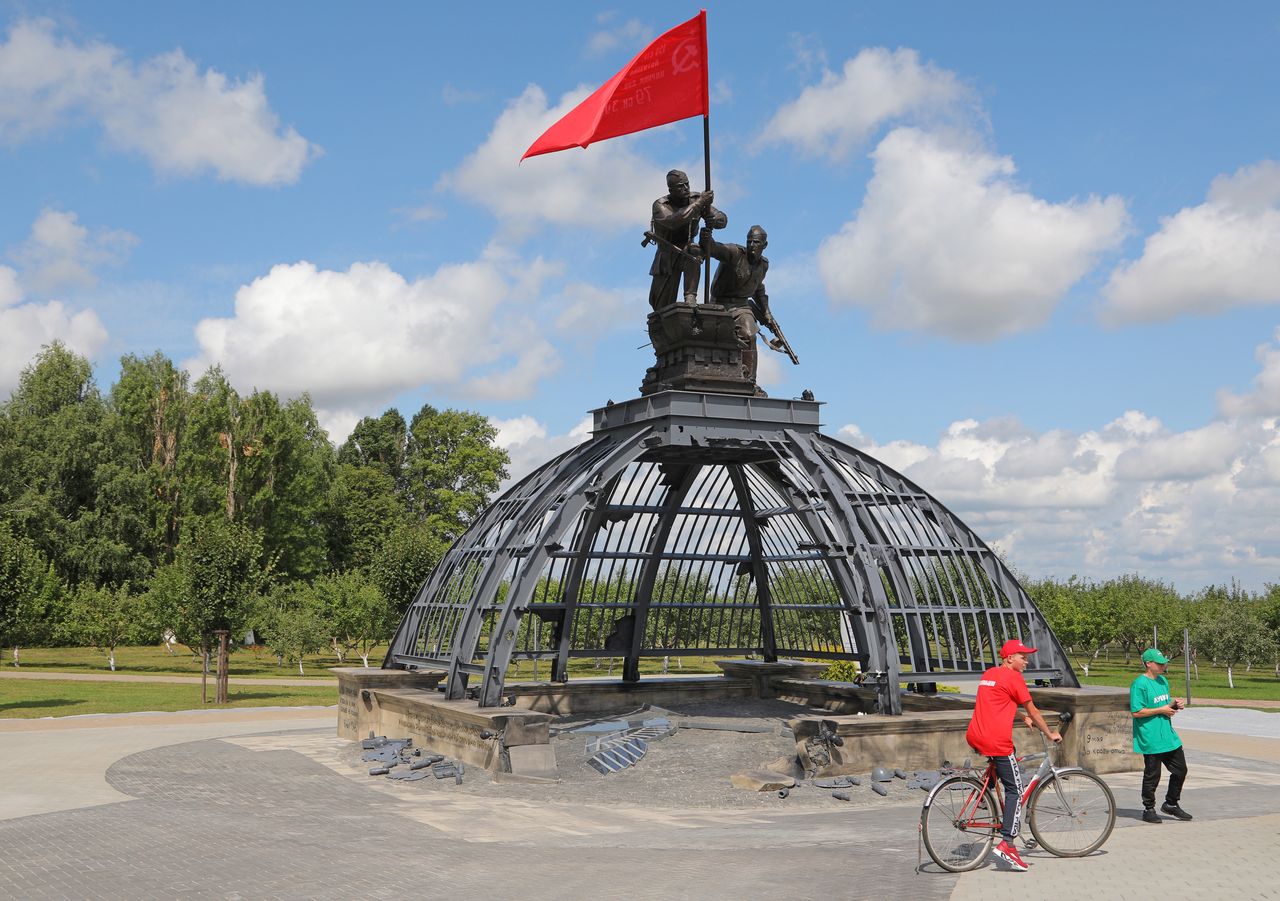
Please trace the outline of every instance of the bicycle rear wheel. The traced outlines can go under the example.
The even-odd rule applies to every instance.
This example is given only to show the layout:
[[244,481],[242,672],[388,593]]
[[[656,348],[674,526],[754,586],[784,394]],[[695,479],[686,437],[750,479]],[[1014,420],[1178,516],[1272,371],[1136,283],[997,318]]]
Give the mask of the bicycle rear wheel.
[[921,814],[920,828],[924,844],[932,860],[944,869],[953,872],[961,872],[973,869],[985,860],[991,848],[997,828],[998,816],[994,795],[989,788],[984,791],[981,780],[968,776],[953,776],[941,782],[926,801]]
[[1029,804],[1029,826],[1036,839],[1045,850],[1059,857],[1079,857],[1092,853],[1102,846],[1112,832],[1116,815],[1114,798],[1110,789],[1101,778],[1081,769],[1057,773],[1038,787]]

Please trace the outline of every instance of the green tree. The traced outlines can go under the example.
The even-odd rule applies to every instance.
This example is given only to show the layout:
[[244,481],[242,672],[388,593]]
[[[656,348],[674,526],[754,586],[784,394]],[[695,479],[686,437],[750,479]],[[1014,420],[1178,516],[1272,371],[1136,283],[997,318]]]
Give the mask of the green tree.
[[411,515],[449,541],[456,539],[482,510],[507,474],[508,454],[495,444],[497,431],[481,414],[454,410],[438,411],[428,403],[415,415],[409,428],[402,482],[402,497]]
[[0,412],[4,450],[0,454],[0,518],[8,519],[50,559],[62,580],[72,584],[84,581],[116,584],[146,575],[145,563],[140,570],[135,556],[110,523],[111,507],[101,508],[101,466],[113,458],[105,434],[106,406],[94,382],[91,364],[56,341],[43,349],[22,373],[18,387]]
[[139,549],[154,567],[172,562],[179,542],[184,498],[179,470],[179,458],[185,449],[189,406],[189,376],[162,353],[157,352],[146,358],[127,355],[121,359],[121,374],[110,394],[110,428],[114,435],[123,473],[116,476],[121,484],[117,493],[131,495],[142,536]]
[[15,666],[20,666],[20,647],[41,642],[51,637],[58,623],[62,586],[52,566],[32,541],[18,534],[12,524],[0,520],[0,645],[12,648],[12,658]]
[[1209,654],[1212,659],[1226,668],[1229,688],[1234,689],[1233,670],[1239,663],[1271,659],[1275,651],[1275,644],[1263,619],[1263,612],[1260,605],[1243,599],[1235,598],[1218,600],[1207,604],[1196,627],[1195,641],[1197,649]]
[[390,475],[379,468],[340,463],[332,483],[325,516],[329,563],[334,569],[369,568],[394,531],[407,523],[407,515],[397,495],[395,480]]
[[311,594],[317,600],[339,662],[345,662],[345,654],[355,650],[360,656],[365,667],[369,667],[368,656],[373,647],[389,638],[395,626],[395,612],[379,589],[359,570],[321,576],[311,586]]
[[390,534],[375,554],[369,566],[370,579],[392,606],[397,618],[403,614],[420,588],[447,550],[448,543],[431,529],[423,525],[402,525]]
[[327,568],[328,537],[323,523],[334,461],[332,448],[306,396],[282,404],[271,392],[257,391],[243,399],[216,366],[197,380],[191,400],[189,451],[183,457],[183,480],[191,500],[190,510],[202,519],[221,517],[224,521],[242,523],[261,532],[264,547],[282,574],[292,578],[312,578]]
[[397,409],[391,407],[378,418],[364,417],[357,424],[338,452],[338,463],[350,466],[375,469],[397,482],[401,477],[406,454],[408,436],[406,422]]
[[322,600],[305,583],[295,582],[276,586],[258,607],[258,618],[266,633],[268,646],[284,663],[297,663],[299,675],[305,675],[303,664],[305,655],[322,650],[328,638],[329,632]]
[[115,651],[120,644],[139,640],[145,624],[144,600],[141,596],[132,594],[127,583],[117,588],[105,587],[99,588],[86,583],[77,587],[69,597],[66,616],[61,625],[58,636],[74,645],[91,646],[106,654],[110,670],[116,671]]
[[251,602],[267,585],[271,572],[262,564],[263,550],[259,533],[243,526],[214,519],[200,524],[192,535],[180,545],[175,562],[157,571],[151,582],[148,597],[153,619],[160,627],[172,629],[180,642],[198,651],[206,663],[215,643],[215,632],[219,630],[240,631],[248,616]]

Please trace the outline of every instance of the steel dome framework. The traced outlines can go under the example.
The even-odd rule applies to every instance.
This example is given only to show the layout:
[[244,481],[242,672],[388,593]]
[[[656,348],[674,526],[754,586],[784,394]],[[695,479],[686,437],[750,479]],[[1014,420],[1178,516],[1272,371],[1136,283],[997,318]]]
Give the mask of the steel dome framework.
[[671,391],[596,410],[593,437],[528,475],[488,507],[445,556],[413,600],[391,644],[384,667],[446,670],[445,692],[450,699],[474,695],[482,706],[500,706],[510,665],[522,659],[550,660],[552,680],[567,680],[570,658],[623,658],[623,679],[638,680],[641,658],[683,655],[747,655],[856,661],[886,713],[901,713],[900,682],[933,683],[950,675],[979,673],[996,661],[1000,644],[1014,636],[1038,648],[1026,676],[1077,687],[1069,662],[1041,614],[1007,568],[973,531],[921,488],[875,459],[819,432],[817,402]]

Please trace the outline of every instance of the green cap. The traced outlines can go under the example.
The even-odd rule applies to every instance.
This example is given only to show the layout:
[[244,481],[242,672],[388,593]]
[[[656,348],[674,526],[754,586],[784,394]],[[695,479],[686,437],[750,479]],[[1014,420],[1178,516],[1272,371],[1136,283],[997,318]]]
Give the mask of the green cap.
[[1142,662],[1147,663],[1154,662],[1162,665],[1169,663],[1168,658],[1163,655],[1159,650],[1153,648],[1145,650],[1142,656]]

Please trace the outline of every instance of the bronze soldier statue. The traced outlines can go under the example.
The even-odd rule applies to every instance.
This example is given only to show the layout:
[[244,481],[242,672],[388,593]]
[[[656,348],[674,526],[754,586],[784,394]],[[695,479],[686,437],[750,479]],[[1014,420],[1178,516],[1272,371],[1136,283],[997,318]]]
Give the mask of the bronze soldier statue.
[[695,240],[699,220],[703,220],[707,227],[721,229],[727,226],[727,216],[711,204],[715,196],[712,191],[694,193],[690,191],[688,175],[679,170],[671,170],[667,175],[668,194],[656,200],[653,205],[650,235],[656,239],[657,249],[650,271],[652,278],[649,304],[656,310],[675,302],[679,296],[680,281],[683,276],[683,298],[686,303],[696,303],[701,266],[699,248]]
[[[700,243],[704,253],[719,261],[710,289],[710,302],[724,306],[734,317],[734,336],[741,351],[745,378],[755,383],[758,365],[756,339],[761,323],[778,335],[778,328],[771,312],[764,282],[769,263],[762,253],[767,246],[767,233],[758,224],[748,230],[745,246],[714,241],[709,228],[703,228],[700,233]],[[784,352],[781,346],[770,342],[770,347],[793,356],[788,348]]]

